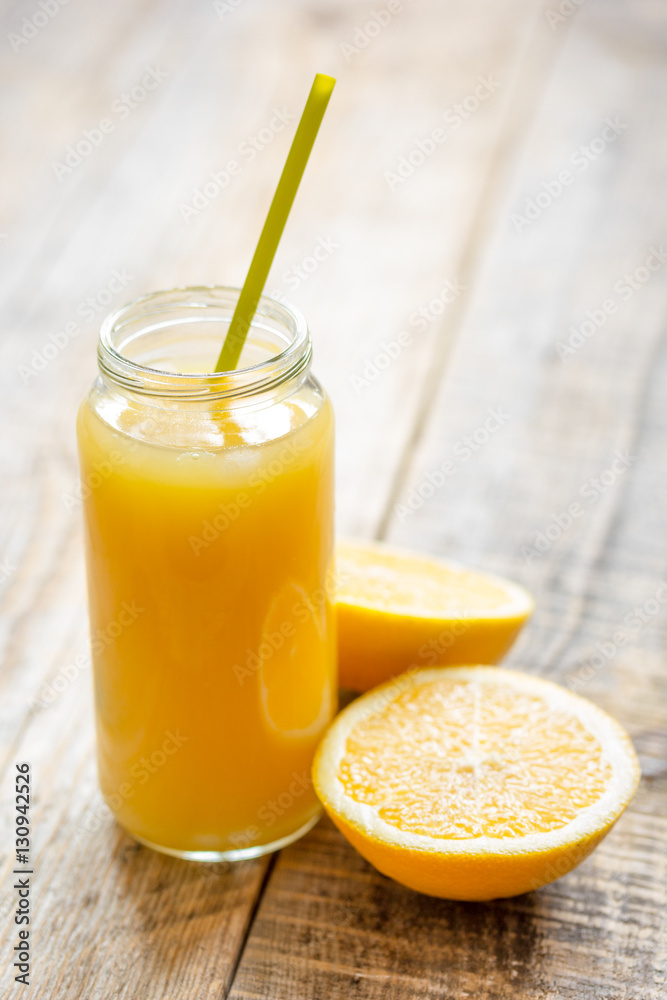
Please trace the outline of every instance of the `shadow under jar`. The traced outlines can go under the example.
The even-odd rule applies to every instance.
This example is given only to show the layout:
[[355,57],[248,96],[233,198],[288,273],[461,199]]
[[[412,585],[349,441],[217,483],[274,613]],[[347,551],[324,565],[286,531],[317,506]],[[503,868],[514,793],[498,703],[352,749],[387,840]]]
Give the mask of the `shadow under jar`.
[[270,298],[261,299],[236,372],[212,373],[238,297],[237,288],[203,287],[160,292],[133,302],[104,320],[98,350],[100,374],[78,413],[78,438],[85,517],[89,603],[94,676],[99,776],[103,795],[119,822],[134,838],[160,851],[187,858],[212,861],[248,858],[274,850],[306,833],[321,814],[309,777],[313,753],[336,708],[336,656],[331,574],[333,546],[333,418],[330,402],[310,372],[311,344],[306,322],[298,312]]

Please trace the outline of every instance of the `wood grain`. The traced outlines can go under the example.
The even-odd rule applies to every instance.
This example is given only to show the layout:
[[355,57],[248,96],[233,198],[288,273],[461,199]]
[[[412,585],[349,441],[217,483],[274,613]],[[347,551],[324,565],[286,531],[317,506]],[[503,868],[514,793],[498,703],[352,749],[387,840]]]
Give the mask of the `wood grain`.
[[[6,430],[0,437],[0,655],[0,918],[3,929],[1,996],[19,996],[8,957],[14,942],[10,800],[14,760],[30,759],[34,769],[35,951],[32,996],[57,1000],[372,997],[589,998],[593,1000],[658,1000],[667,988],[667,944],[664,933],[667,737],[662,604],[634,629],[626,618],[649,606],[667,572],[664,309],[667,264],[626,299],[613,286],[667,238],[661,120],[667,100],[667,20],[662,6],[648,0],[591,0],[551,27],[545,14],[558,6],[521,0],[411,0],[353,56],[343,53],[380,6],[356,0],[242,0],[219,17],[213,4],[168,0],[68,3],[16,53],[8,41],[33,9],[10,3],[0,11],[0,122],[4,132],[0,197],[0,387]],[[276,859],[212,868],[166,859],[136,846],[113,825],[96,788],[89,666],[70,668],[87,648],[79,511],[63,500],[76,488],[73,414],[92,377],[98,323],[111,306],[157,288],[190,283],[241,282],[289,144],[291,129],[279,130],[251,160],[240,151],[280,110],[296,116],[316,70],[339,76],[338,86],[268,285],[304,308],[313,329],[316,371],[333,396],[338,418],[339,523],[343,532],[383,536],[521,579],[537,594],[540,609],[510,660],[560,680],[615,713],[633,734],[646,776],[632,807],[598,851],[576,871],[538,894],[486,905],[455,904],[419,897],[375,873],[326,821]],[[510,416],[434,495],[407,516],[398,509],[464,438],[483,426],[491,407]],[[627,127],[527,226],[512,220],[616,115]],[[196,189],[233,157],[242,161],[242,171],[189,223],[181,215]],[[60,181],[52,165],[107,115],[115,129]],[[557,347],[611,296],[619,308],[572,356],[561,359]],[[393,190],[385,177],[441,124],[447,139]],[[475,92],[481,78],[496,81],[491,93],[454,129],[442,116]],[[163,78],[124,118],[112,108],[151,68]],[[404,329],[414,334],[398,358],[360,387],[357,381]],[[53,335],[75,321],[79,331],[41,370],[29,368]],[[592,504],[581,490],[610,467],[618,451],[632,456]],[[584,511],[541,552],[535,542],[576,501]],[[311,275],[294,279],[320,238],[332,249]],[[437,315],[430,305],[448,281],[463,288]],[[109,303],[105,291],[114,269],[126,275],[126,288]],[[431,310],[424,330],[408,323],[418,308]],[[599,655],[619,631],[628,636],[610,656]]]
[[[509,661],[555,678],[600,703],[626,724],[636,741],[646,771],[640,794],[607,840],[583,866],[537,894],[485,905],[452,904],[415,897],[376,873],[348,850],[334,831],[322,828],[282,854],[265,893],[231,993],[234,998],[280,995],[550,997],[613,999],[660,998],[665,989],[667,943],[662,916],[666,907],[664,610],[654,596],[665,574],[664,467],[657,455],[664,430],[664,310],[667,270],[660,269],[627,300],[614,283],[643,264],[651,246],[660,247],[667,221],[658,196],[665,170],[664,149],[654,129],[655,95],[667,95],[662,55],[654,46],[656,9],[644,8],[610,22],[606,5],[590,4],[570,27],[539,113],[526,134],[520,158],[497,206],[450,363],[407,454],[406,477],[396,482],[384,520],[390,540],[445,554],[526,582],[538,597],[538,613]],[[570,162],[573,151],[591,142],[614,114],[628,127],[532,222],[517,232],[511,218]],[[579,350],[561,360],[556,346],[612,295],[619,308]],[[458,472],[413,512],[406,505],[427,476],[450,457]],[[582,510],[543,552],[535,541],[577,500]],[[469,455],[455,445],[484,425],[490,409],[508,414],[475,440]],[[593,484],[620,452],[631,457],[610,483]],[[626,618],[651,599],[660,608],[636,629]],[[626,641],[609,656],[599,654],[598,642],[606,650],[620,631]],[[620,37],[632,30],[633,50],[625,49]]]
[[666,834],[666,822],[635,815],[625,821],[625,838],[613,833],[582,867],[541,892],[485,904],[458,903],[422,897],[376,873],[327,822],[281,854],[260,907],[230,997],[234,1000],[280,996],[307,996],[313,1000],[333,996],[353,996],[371,1000],[384,997],[485,997],[500,998],[659,997],[661,984],[654,934],[662,902],[656,882],[666,873],[664,864],[655,870],[655,839]]

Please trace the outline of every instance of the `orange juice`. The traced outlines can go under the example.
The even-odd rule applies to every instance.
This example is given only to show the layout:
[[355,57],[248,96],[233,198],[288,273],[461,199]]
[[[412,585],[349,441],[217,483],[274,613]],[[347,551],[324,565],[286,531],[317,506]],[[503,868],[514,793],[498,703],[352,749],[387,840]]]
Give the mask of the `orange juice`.
[[141,300],[108,320],[100,341],[101,376],[79,411],[78,438],[85,503],[86,535],[100,785],[120,824],[140,841],[167,852],[206,860],[254,856],[288,842],[309,828],[320,814],[309,775],[314,751],[335,710],[335,642],[329,578],[333,540],[333,421],[329,401],[308,371],[310,343],[298,313],[265,299],[236,374],[198,375],[210,371],[236,296],[223,289],[191,289]]

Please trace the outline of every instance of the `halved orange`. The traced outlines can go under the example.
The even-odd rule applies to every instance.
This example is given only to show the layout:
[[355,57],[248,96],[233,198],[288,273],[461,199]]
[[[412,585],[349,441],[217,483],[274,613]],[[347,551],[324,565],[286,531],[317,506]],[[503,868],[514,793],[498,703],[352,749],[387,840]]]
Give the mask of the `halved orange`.
[[392,548],[379,542],[339,542],[336,552],[336,576],[340,688],[365,691],[411,668],[468,663],[495,663],[509,648],[534,608],[533,598],[523,588],[505,579],[469,570],[455,564],[421,554]]
[[415,890],[438,897],[462,900],[483,900],[511,896],[536,889],[570,871],[590,853],[616,822],[635,792],[639,778],[637,758],[628,735],[616,721],[592,703],[545,679],[496,667],[476,666],[421,670],[406,674],[357,699],[338,716],[319,747],[313,769],[314,786],[328,814],[354,847],[382,873]]

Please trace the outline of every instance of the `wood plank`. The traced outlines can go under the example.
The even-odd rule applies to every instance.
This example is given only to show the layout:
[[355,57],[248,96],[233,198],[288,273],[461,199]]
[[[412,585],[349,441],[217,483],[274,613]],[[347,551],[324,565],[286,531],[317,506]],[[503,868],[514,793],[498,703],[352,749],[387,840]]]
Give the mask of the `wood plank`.
[[[144,67],[124,54],[121,30],[107,77],[80,96],[89,65],[77,66],[73,82],[40,70],[40,93],[52,87],[52,101],[35,112],[34,128],[50,137],[39,149],[41,160],[22,222],[24,245],[18,255],[9,218],[5,277],[9,308],[30,298],[29,314],[19,307],[22,337],[8,346],[7,363],[13,370],[44,342],[44,326],[67,322],[80,299],[103,288],[115,267],[133,274],[129,296],[180,283],[241,282],[289,142],[288,131],[278,132],[251,161],[241,149],[272,120],[274,106],[297,115],[313,70],[294,70],[293,53],[302,52],[341,78],[268,286],[296,300],[309,317],[315,338],[316,370],[332,395],[339,415],[339,518],[344,530],[370,530],[382,508],[438,341],[435,321],[417,335],[386,376],[359,392],[351,380],[408,326],[410,315],[435,300],[447,282],[467,281],[459,271],[460,251],[486,185],[495,176],[516,83],[517,64],[529,48],[536,13],[528,0],[507,0],[490,8],[480,0],[464,14],[454,3],[413,2],[348,64],[341,50],[367,22],[367,6],[356,3],[308,13],[258,0],[219,20],[212,11],[167,4],[150,7],[144,23],[127,25],[130,52],[141,51],[147,64],[160,63],[169,76],[70,177],[58,184],[46,163],[110,110],[114,100],[140,77]],[[441,125],[451,130],[444,145],[394,192],[383,179],[417,143]],[[179,210],[208,179],[234,157],[242,171],[187,224]],[[92,321],[66,351],[76,357],[76,390],[86,388],[97,324]],[[499,85],[457,129],[443,122],[444,113],[473,95],[481,78],[492,78]],[[320,239],[339,244],[315,272],[293,289],[295,277],[282,277],[309,257]],[[55,45],[62,22],[58,17],[31,45]],[[395,447],[381,453],[373,443],[391,421]],[[71,417],[72,386],[57,401],[66,427]],[[62,378],[64,367],[57,361],[40,376],[41,384]],[[172,39],[183,30],[187,58]],[[414,60],[423,61],[424,72],[412,74]]]
[[614,831],[587,862],[566,878],[539,892],[498,902],[469,904],[433,899],[412,892],[375,872],[343,839],[328,821],[320,824],[308,837],[282,852],[262,901],[229,1000],[250,1000],[257,997],[307,996],[313,1000],[352,995],[375,1000],[385,997],[432,997],[554,998],[659,996],[653,936],[662,898],[656,882],[666,874],[664,865],[655,870],[654,840],[667,833],[664,816],[658,822],[635,814],[625,821],[626,834]]
[[[150,177],[136,177],[136,199],[126,196],[122,219],[116,209],[127,179],[121,164],[143,134],[157,157],[173,148],[173,136],[159,89],[126,121],[61,187],[49,163],[108,113],[112,100],[141,80],[146,64],[164,61],[171,74],[196,62],[207,24],[218,24],[212,8],[194,16],[181,4],[163,3],[117,4],[100,19],[98,9],[67,7],[10,63],[5,54],[2,112],[6,120],[25,123],[26,145],[3,145],[6,183],[0,196],[3,223],[1,300],[8,332],[3,341],[2,390],[8,428],[0,445],[7,486],[2,492],[3,614],[0,635],[4,667],[0,680],[0,727],[3,776],[1,806],[2,836],[0,917],[8,953],[15,942],[11,796],[13,761],[27,759],[33,763],[34,950],[32,991],[36,997],[115,998],[142,996],[220,997],[227,990],[270,861],[264,860],[232,866],[201,867],[140,850],[114,826],[96,788],[89,661],[77,660],[88,648],[80,530],[80,508],[62,502],[77,486],[73,438],[74,411],[94,372],[97,325],[110,304],[96,301],[94,320],[79,319],[78,303],[104,289],[114,268],[130,270],[126,248],[135,234]],[[49,342],[49,335],[76,319],[81,332],[42,370],[23,381],[18,370]],[[18,989],[9,960],[0,968],[0,994],[10,996]],[[193,90],[180,93],[185,108]],[[140,292],[130,284],[126,299]],[[7,31],[16,26],[7,15]]]
[[[120,28],[109,32],[112,47],[102,85],[96,81],[84,93],[82,80],[88,80],[107,29],[88,40],[65,81],[45,55],[74,37],[79,22],[66,20],[64,11],[23,52],[22,75],[35,74],[29,97],[8,97],[7,112],[21,120],[32,110],[32,127],[44,138],[25,194],[17,171],[4,254],[5,310],[15,318],[18,335],[4,344],[4,370],[16,401],[16,418],[36,428],[38,420],[27,420],[38,404],[45,418],[55,412],[54,441],[68,442],[63,457],[75,470],[70,431],[75,399],[84,392],[90,373],[98,320],[81,323],[82,332],[31,385],[50,386],[48,395],[17,386],[16,369],[43,347],[47,334],[76,318],[76,305],[103,289],[114,269],[126,269],[133,277],[126,294],[190,282],[241,281],[290,136],[280,132],[252,162],[245,162],[240,175],[188,225],[178,211],[212,170],[218,170],[265,124],[266,108],[284,107],[294,114],[303,98],[302,75],[265,59],[266,50],[292,52],[314,48],[321,64],[342,76],[325,128],[269,284],[295,297],[310,318],[316,343],[316,368],[333,395],[339,413],[339,519],[345,530],[370,530],[384,504],[397,461],[421,396],[422,376],[430,369],[438,324],[414,339],[400,363],[365,391],[357,392],[351,380],[449,281],[465,280],[458,270],[461,246],[483,190],[498,168],[494,151],[507,129],[517,61],[532,40],[528,0],[508,0],[489,14],[482,3],[479,15],[457,13],[455,5],[413,4],[348,66],[339,46],[353,37],[366,12],[362,4],[299,19],[266,3],[240,6],[232,17],[210,19],[211,10],[178,15],[179,4],[150,5],[144,19],[127,23],[127,8],[118,13]],[[70,177],[58,183],[48,163],[107,113],[114,100],[136,81],[139,65],[125,53],[139,51],[148,64],[160,63],[169,76]],[[443,123],[443,114],[478,86],[479,77],[493,77],[500,86],[419,170],[419,175],[392,193],[382,177],[415,142]],[[319,238],[340,242],[340,248],[294,293],[280,276],[310,255]],[[389,451],[378,450],[373,443],[391,420],[396,445]],[[405,84],[413,59],[428,58],[429,71]],[[485,32],[466,30],[467,17],[481,20],[484,8]],[[367,110],[373,109],[372,139],[365,133]],[[49,92],[51,102],[38,105],[35,94]],[[20,233],[12,220],[24,204]],[[366,166],[360,175],[358,149],[363,147]]]
[[[111,305],[161,286],[241,279],[290,139],[286,131],[277,135],[195,222],[186,225],[178,207],[266,124],[266,109],[276,106],[296,114],[312,73],[306,53],[317,54],[317,67],[342,72],[337,95],[271,283],[283,289],[282,271],[305,259],[321,235],[342,245],[300,289],[297,299],[312,320],[320,371],[345,416],[340,428],[344,519],[368,518],[371,489],[374,509],[381,510],[397,462],[395,449],[379,456],[371,438],[358,439],[359,421],[378,431],[396,413],[392,387],[357,397],[350,385],[353,364],[361,366],[452,273],[451,267],[487,179],[519,54],[529,38],[528,0],[509,0],[487,20],[483,43],[452,3],[436,11],[422,2],[347,67],[339,48],[369,16],[365,5],[303,11],[256,0],[220,20],[211,6],[163,0],[97,10],[68,4],[20,51],[2,60],[2,120],[23,123],[19,144],[4,144],[2,161],[0,301],[10,335],[0,344],[3,403],[13,433],[0,439],[0,459],[10,479],[1,496],[0,553],[10,567],[4,586],[0,720],[4,774],[17,758],[30,758],[36,771],[35,862],[40,893],[34,931],[42,957],[33,988],[38,996],[127,996],[139,980],[144,996],[207,997],[225,992],[267,867],[262,861],[222,875],[213,893],[201,869],[131,849],[101,808],[94,776],[88,667],[65,673],[87,647],[78,511],[62,502],[77,486],[73,430],[75,409],[93,374],[98,323]],[[450,103],[464,99],[491,72],[502,86],[455,137],[459,155],[422,167],[423,182],[395,198],[381,175],[419,138],[437,126]],[[412,378],[397,429],[406,434],[435,338],[434,328],[404,359]],[[52,167],[106,116],[115,128],[72,172],[58,180]],[[147,66],[163,67],[167,77],[126,117],[113,109],[118,99],[140,81]],[[453,185],[460,191],[455,217],[448,212],[446,241],[435,231],[430,251],[424,247],[424,225],[437,205],[446,210]],[[74,321],[79,331],[44,368],[34,360],[55,333]],[[10,858],[5,854],[0,912],[11,929]],[[114,270],[128,273],[127,290],[109,302],[105,289]],[[430,70],[404,89],[416,57],[427,58]],[[19,30],[24,12],[3,10],[5,32]],[[456,25],[445,63],[439,40]],[[405,244],[392,250],[387,237],[402,228]],[[371,142],[365,125],[370,107],[378,137]],[[366,173],[359,177],[359,147],[365,149]],[[80,314],[92,295],[94,317]],[[2,988],[9,987],[11,969],[3,968]],[[81,826],[95,827],[81,840]],[[91,892],[78,890],[87,877]]]
[[[235,999],[283,995],[379,997],[448,996],[655,1000],[663,995],[667,973],[666,907],[664,606],[654,596],[667,570],[663,451],[665,354],[663,328],[667,269],[658,271],[628,300],[613,285],[639,266],[665,235],[665,210],[660,197],[666,154],[654,126],[656,110],[667,101],[667,77],[656,40],[665,30],[665,12],[652,5],[613,8],[591,0],[573,24],[521,159],[496,213],[446,378],[429,404],[415,454],[406,453],[407,476],[396,483],[385,520],[391,541],[445,554],[521,580],[536,593],[540,608],[509,661],[568,684],[610,710],[630,729],[642,758],[646,777],[628,813],[590,859],[572,873],[538,893],[490,904],[458,904],[418,897],[372,871],[326,823],[282,854],[264,896],[230,995]],[[629,126],[534,222],[517,232],[511,218],[567,165],[578,146],[590,144],[615,114]],[[612,296],[619,307],[574,355],[561,360],[555,346]],[[458,472],[411,514],[396,509],[448,458],[456,459]],[[454,446],[482,426],[493,407],[511,415],[468,459]],[[536,539],[577,500],[583,511],[542,554]],[[610,466],[619,450],[632,456],[627,472],[617,464],[614,483],[601,491],[590,481]],[[620,631],[627,633],[624,645],[610,656],[594,655]],[[635,630],[625,617],[647,601],[647,621]]]
[[[0,298],[9,334],[0,346],[2,390],[11,433],[0,438],[0,459],[12,479],[0,496],[0,555],[13,567],[4,579],[0,727],[3,762],[32,758],[36,777],[36,997],[135,997],[214,997],[225,995],[248,930],[249,944],[235,981],[233,996],[448,995],[578,997],[657,998],[665,951],[655,918],[664,902],[664,861],[655,838],[664,834],[663,631],[659,614],[581,688],[629,724],[651,775],[624,821],[586,866],[537,896],[479,908],[426,901],[377,876],[326,823],[281,856],[254,924],[266,861],[215,872],[133,848],[104,816],[97,827],[88,669],[83,667],[55,700],[29,715],[27,707],[86,646],[79,522],[61,499],[76,483],[72,427],[75,405],[91,377],[99,312],[45,370],[23,384],[17,369],[64,324],[78,318],[77,303],[103,289],[115,267],[133,275],[124,298],[174,284],[241,280],[289,139],[281,132],[189,226],[178,207],[267,123],[264,108],[297,109],[315,68],[340,73],[339,89],[272,278],[311,318],[319,372],[339,411],[341,526],[372,534],[384,519],[392,537],[522,577],[539,594],[543,609],[514,657],[567,680],[609,635],[609,625],[652,596],[664,568],[661,441],[660,274],[562,366],[552,348],[562,331],[604,300],[611,283],[666,231],[653,202],[665,157],[651,118],[666,92],[659,47],[664,28],[660,7],[588,4],[531,51],[543,10],[523,0],[461,5],[416,0],[348,65],[339,49],[369,17],[367,4],[246,3],[221,20],[211,5],[159,0],[103,8],[68,5],[19,53],[1,65],[3,121],[23,123],[21,145],[5,144],[5,184],[0,195]],[[633,127],[536,223],[513,241],[507,219],[609,114],[630,114]],[[393,507],[494,406],[519,402],[512,419],[448,489],[400,525]],[[604,495],[546,555],[528,563],[519,550],[626,446],[641,452],[617,490]],[[50,164],[156,62],[168,76],[65,181],[57,182]],[[448,278],[469,285],[441,327],[434,321],[386,373],[358,394],[351,381]],[[502,87],[404,184],[392,193],[382,176],[489,73]],[[543,77],[561,43],[567,46],[546,105],[503,206],[497,202]],[[342,245],[293,293],[280,276],[330,236]],[[441,395],[438,370],[467,309],[465,330]],[[11,930],[10,858],[4,853],[0,913]],[[3,25],[12,31],[23,11],[5,9]],[[1,987],[11,989],[10,969],[2,967]]]
[[[0,807],[4,830],[0,881],[3,887],[0,903],[4,939],[11,947],[17,942],[14,918],[17,896],[13,883],[13,761],[31,760],[33,776],[33,795],[31,809],[33,875],[33,960],[31,988],[37,998],[134,998],[139,977],[144,998],[160,1000],[167,995],[217,1000],[228,987],[268,867],[268,859],[234,865],[203,866],[171,859],[141,848],[115,826],[97,788],[92,710],[91,676],[88,661],[79,666],[76,659],[88,646],[81,634],[82,593],[80,540],[78,530],[51,565],[48,580],[35,596],[31,621],[39,621],[44,632],[36,637],[18,635],[26,657],[16,661],[34,675],[34,660],[56,663],[47,681],[36,691],[28,684],[14,684],[8,704],[3,700],[3,730],[6,734],[11,720],[22,719],[21,731],[4,748],[6,755]],[[14,971],[8,961],[0,970],[0,994],[11,996]],[[25,585],[22,569],[17,575],[16,587]],[[49,640],[58,642],[55,650],[49,650]],[[29,699],[38,704],[27,712]]]

